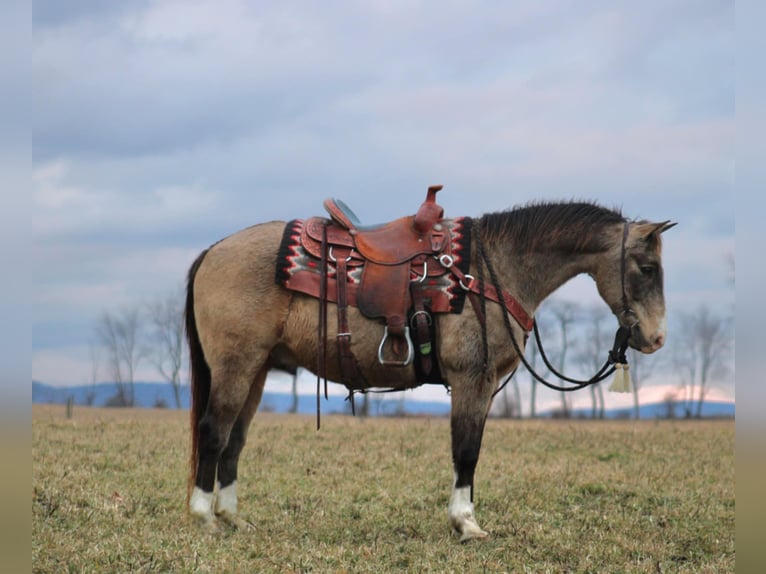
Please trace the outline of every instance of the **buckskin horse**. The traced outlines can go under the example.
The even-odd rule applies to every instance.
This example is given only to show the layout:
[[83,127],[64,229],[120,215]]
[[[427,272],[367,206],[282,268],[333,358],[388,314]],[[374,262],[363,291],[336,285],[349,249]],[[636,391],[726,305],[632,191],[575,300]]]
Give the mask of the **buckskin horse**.
[[[324,202],[331,217],[256,224],[217,242],[200,254],[189,270],[185,315],[191,367],[191,449],[187,503],[191,516],[208,529],[218,529],[221,522],[236,527],[248,524],[237,516],[237,464],[270,369],[310,369],[326,379],[343,383],[352,392],[378,388],[405,390],[427,382],[441,382],[450,389],[452,458],[455,478],[448,507],[449,522],[462,540],[487,537],[474,514],[473,485],[486,418],[502,375],[512,373],[520,362],[536,309],[546,297],[572,277],[585,273],[594,279],[599,294],[616,316],[623,359],[626,346],[651,354],[663,346],[666,334],[660,235],[675,224],[628,220],[618,211],[587,202],[534,203],[508,211],[486,214],[479,218],[446,219],[434,196],[441,186],[432,186],[417,213],[380,226],[362,226],[347,205],[334,199]],[[327,320],[331,309],[338,321]]]

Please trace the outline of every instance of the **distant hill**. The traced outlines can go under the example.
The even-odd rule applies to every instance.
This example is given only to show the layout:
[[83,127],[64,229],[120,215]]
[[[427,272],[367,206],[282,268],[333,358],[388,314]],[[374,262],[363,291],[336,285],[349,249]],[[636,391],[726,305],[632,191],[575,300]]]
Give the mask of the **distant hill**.
[[[673,411],[673,416],[668,418],[668,413],[670,406],[665,402],[647,404],[639,405],[639,414],[641,419],[685,418],[686,414],[682,404],[676,403],[672,405]],[[703,403],[701,413],[703,418],[735,418],[735,403],[706,401]],[[607,410],[605,416],[611,419],[625,419],[633,417],[633,407],[628,408],[623,408]],[[590,418],[591,413],[591,409],[575,409],[572,413],[572,418]]]
[[[44,404],[65,404],[70,396],[76,405],[87,405],[103,407],[115,394],[115,385],[111,383],[70,387],[55,387],[33,380],[32,387],[32,402]],[[410,415],[448,416],[450,403],[435,401],[418,401],[399,394],[386,395],[373,395],[371,414],[375,416]],[[134,386],[135,394],[135,406],[148,408],[161,406],[175,409],[175,401],[171,386],[166,383],[137,382]],[[265,391],[261,403],[260,410],[280,413],[289,411],[292,401],[291,394]],[[736,415],[734,403],[714,402],[704,402],[701,416],[708,418],[732,418]],[[322,398],[321,407],[323,413],[351,413],[350,403],[343,396],[330,396],[328,400]],[[668,406],[665,402],[640,405],[640,418],[645,419],[667,418]],[[302,414],[312,414],[316,412],[316,397],[312,395],[299,395],[298,412]],[[632,408],[606,410],[605,416],[610,419],[631,418],[633,414]],[[181,391],[182,409],[188,409],[190,402],[189,386],[182,386]],[[590,418],[590,409],[575,409],[572,413],[572,418]],[[681,404],[675,404],[674,418],[683,418],[685,414]],[[553,416],[553,412],[543,412],[539,415],[544,418]],[[358,394],[355,400],[359,409],[362,399]],[[384,396],[387,400],[376,400]]]
[[[71,396],[75,405],[106,406],[107,402],[115,395],[115,385],[111,383],[66,387],[55,387],[33,380],[32,395],[32,402],[44,404],[65,404]],[[371,406],[371,415],[392,415],[396,414],[446,416],[449,412],[449,404],[436,401],[431,402],[408,400],[404,401],[390,400],[394,395],[388,395],[388,400],[373,400]],[[157,383],[135,382],[134,387],[134,401],[136,407],[157,407],[176,408],[172,387],[167,383]],[[280,393],[265,391],[259,409],[263,411],[278,412],[288,412],[292,404],[292,395],[288,393]],[[322,413],[351,413],[350,403],[344,396],[331,396],[326,400],[322,398],[321,407]],[[302,414],[312,414],[316,412],[316,395],[299,395],[298,412]],[[190,391],[188,386],[182,386],[181,391],[181,408],[188,409],[190,405]],[[362,396],[355,395],[356,409],[360,408]],[[375,399],[383,395],[373,395]]]

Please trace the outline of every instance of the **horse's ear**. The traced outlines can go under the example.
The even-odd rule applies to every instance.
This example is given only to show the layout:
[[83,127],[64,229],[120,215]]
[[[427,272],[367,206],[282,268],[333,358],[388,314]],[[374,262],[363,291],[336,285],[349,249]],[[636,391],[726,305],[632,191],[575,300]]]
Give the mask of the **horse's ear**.
[[677,223],[672,223],[668,220],[660,223],[646,222],[642,222],[638,223],[636,228],[637,238],[643,241],[647,245],[648,249],[656,251],[659,254],[661,250],[662,241],[660,235],[665,231],[675,226]]
[[661,223],[654,232],[654,233],[659,234],[663,233],[668,230],[677,225],[679,223],[675,222],[666,221],[662,223]]
[[659,223],[651,223],[649,222],[639,223],[637,227],[637,233],[639,237],[647,239],[657,236],[678,224],[675,222],[668,221],[670,220]]

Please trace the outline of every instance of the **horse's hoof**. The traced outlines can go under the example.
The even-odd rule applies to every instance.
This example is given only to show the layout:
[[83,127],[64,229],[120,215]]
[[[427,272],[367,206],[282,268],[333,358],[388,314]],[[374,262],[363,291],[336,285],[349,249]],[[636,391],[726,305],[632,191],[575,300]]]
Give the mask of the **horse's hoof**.
[[220,526],[215,516],[211,514],[190,514],[191,522],[203,532],[205,533],[214,534],[220,532]]
[[460,537],[461,543],[476,539],[485,539],[490,535],[478,525],[472,510],[467,510],[462,512],[451,513],[450,520],[455,531]]
[[255,531],[255,526],[251,523],[235,515],[231,516],[226,514],[219,515],[220,520],[224,523],[229,527],[236,530],[247,531]]
[[464,543],[468,542],[472,540],[479,540],[488,538],[489,534],[485,531],[481,529],[476,530],[464,531],[460,537],[460,543]]
[[198,518],[196,522],[200,529],[204,534],[213,535],[217,535],[221,533],[221,526],[218,520],[214,519],[206,519]]
[[459,542],[464,543],[473,540],[485,539],[489,537],[489,533],[480,528],[475,520],[473,519],[465,522],[458,531],[460,535]]

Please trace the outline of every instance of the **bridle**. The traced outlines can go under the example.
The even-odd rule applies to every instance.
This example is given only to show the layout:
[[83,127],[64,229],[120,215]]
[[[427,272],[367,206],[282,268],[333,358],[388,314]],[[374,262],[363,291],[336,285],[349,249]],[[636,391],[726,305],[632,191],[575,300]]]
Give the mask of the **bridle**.
[[[625,283],[627,271],[627,263],[626,248],[629,231],[629,222],[625,222],[623,226],[621,249],[621,299],[622,309],[620,317],[625,317],[632,315],[637,319],[628,327],[631,329],[637,325],[638,325],[639,321],[635,312],[630,306],[628,302],[626,286]],[[619,322],[622,326],[622,321]]]
[[[621,303],[622,307],[613,345],[603,366],[590,379],[584,380],[576,379],[563,375],[553,366],[544,351],[536,319],[533,323],[535,340],[545,365],[552,374],[561,380],[569,383],[573,386],[557,385],[546,380],[530,365],[514,335],[508,313],[502,313],[505,326],[515,350],[521,361],[532,377],[547,387],[557,391],[566,392],[575,391],[601,382],[614,373],[617,368],[627,366],[626,352],[632,329],[639,323],[636,314],[630,306],[628,300],[626,286],[627,260],[627,243],[630,222],[625,221],[623,227],[621,250]],[[478,264],[481,300],[484,307],[484,279],[481,270],[483,262],[489,273],[493,287],[498,293],[503,292],[493,265],[485,251],[480,231],[477,235],[478,250],[481,260]],[[493,396],[500,392],[507,384],[516,372],[515,368],[499,386]],[[632,315],[636,320],[628,325],[624,324],[623,319]],[[486,338],[486,321],[482,321],[482,336]],[[488,369],[486,354],[484,368]]]

